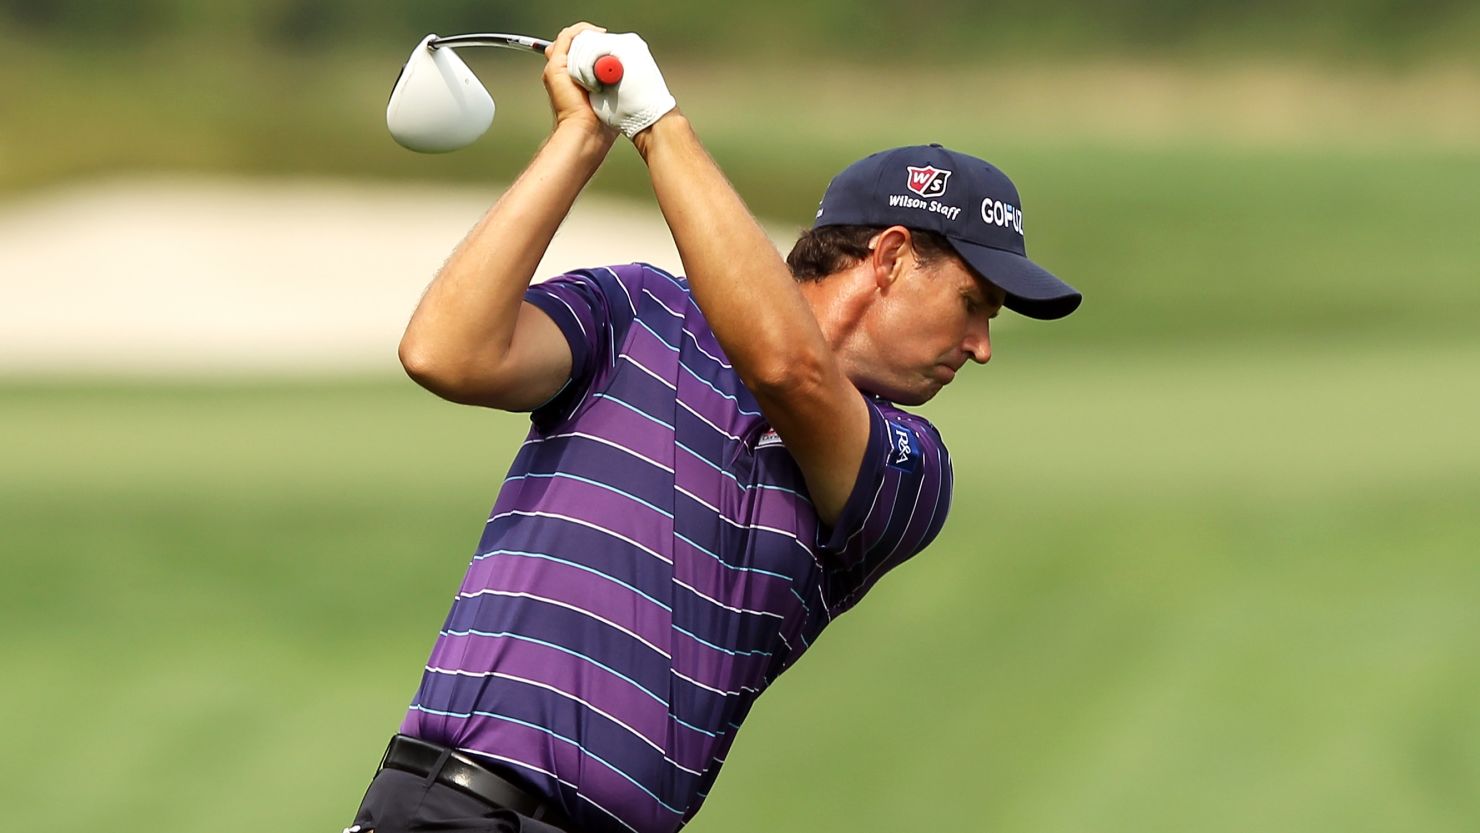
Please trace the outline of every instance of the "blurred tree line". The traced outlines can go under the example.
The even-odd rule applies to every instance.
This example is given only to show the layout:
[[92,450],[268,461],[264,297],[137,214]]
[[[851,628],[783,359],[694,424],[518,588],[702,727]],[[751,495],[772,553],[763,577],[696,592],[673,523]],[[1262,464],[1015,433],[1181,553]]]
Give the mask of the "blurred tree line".
[[256,0],[246,3],[201,3],[196,0],[0,0],[0,34],[44,39],[80,39],[148,47],[175,38],[213,38],[261,48],[292,49],[311,45],[337,51],[410,43],[427,32],[503,31],[550,36],[569,21],[594,15],[611,29],[641,31],[668,53],[806,55],[879,61],[981,62],[997,55],[1021,58],[1035,55],[1278,51],[1306,57],[1413,61],[1437,56],[1471,60],[1480,41],[1480,3],[1468,0],[1244,0],[1235,4],[1200,0],[1038,0],[1025,9],[957,0],[810,0],[753,0],[745,4],[691,4],[638,0],[596,8],[574,3],[502,3],[485,0]]

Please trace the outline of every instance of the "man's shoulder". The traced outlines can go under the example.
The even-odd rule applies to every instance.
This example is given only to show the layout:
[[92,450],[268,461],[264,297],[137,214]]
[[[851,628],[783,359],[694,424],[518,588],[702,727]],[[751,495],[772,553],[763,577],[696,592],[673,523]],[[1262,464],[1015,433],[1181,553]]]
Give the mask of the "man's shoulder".
[[652,283],[658,285],[670,285],[675,289],[687,293],[689,289],[687,279],[681,275],[675,274],[656,265],[645,261],[634,261],[627,263],[606,265],[579,270],[586,272],[604,272],[626,283]]
[[683,276],[672,273],[654,264],[641,261],[586,267],[571,270],[558,277],[592,282],[607,296],[623,296],[629,300],[634,313],[638,312],[640,295],[646,295],[662,304],[670,312],[682,316],[691,296],[688,281]]
[[650,263],[638,261],[617,268],[624,269],[636,280],[640,280],[644,288],[660,297],[681,297],[686,299],[692,295],[687,279],[683,276],[669,271]]
[[614,280],[628,286],[651,284],[672,286],[674,289],[688,293],[688,282],[683,276],[672,273],[654,264],[642,261],[634,261],[627,263],[619,263],[574,267],[560,273],[550,274],[536,280],[536,284],[563,279],[588,280],[599,282]]
[[879,412],[886,424],[893,424],[905,427],[916,433],[922,434],[939,447],[944,448],[944,442],[939,431],[933,423],[922,415],[904,410],[894,403],[879,396],[867,395],[867,399]]

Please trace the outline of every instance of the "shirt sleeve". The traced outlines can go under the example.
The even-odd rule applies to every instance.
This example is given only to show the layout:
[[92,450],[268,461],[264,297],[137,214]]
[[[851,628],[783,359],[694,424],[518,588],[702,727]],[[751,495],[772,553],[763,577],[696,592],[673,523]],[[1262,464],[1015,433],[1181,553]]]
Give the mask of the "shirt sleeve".
[[571,374],[565,385],[550,399],[532,411],[531,419],[537,428],[546,430],[570,417],[603,370],[614,365],[616,352],[636,316],[636,299],[646,270],[642,264],[576,270],[529,286],[523,299],[544,311],[560,329],[568,342],[572,358]]
[[822,557],[831,561],[829,603],[834,616],[856,603],[884,574],[924,549],[942,529],[951,503],[953,478],[949,456],[936,429],[924,418],[869,400],[870,429],[868,443],[852,493],[833,528],[820,530]]

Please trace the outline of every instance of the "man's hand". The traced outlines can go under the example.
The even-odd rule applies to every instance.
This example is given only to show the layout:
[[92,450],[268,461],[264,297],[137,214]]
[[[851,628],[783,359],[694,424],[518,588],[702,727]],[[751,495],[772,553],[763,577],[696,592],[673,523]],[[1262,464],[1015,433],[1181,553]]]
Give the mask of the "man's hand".
[[[620,130],[629,138],[649,127],[664,115],[675,108],[676,104],[645,42],[636,34],[609,34],[594,27],[578,33],[570,45],[567,67],[571,78],[589,92],[590,106],[604,124]],[[596,77],[595,66],[597,60],[606,55],[613,55],[621,61],[623,72],[621,81],[611,86],[602,85]]]
[[610,139],[615,135],[614,129],[598,117],[587,97],[585,90],[578,86],[569,65],[572,43],[578,34],[585,33],[601,36],[606,30],[589,23],[581,22],[564,29],[546,50],[547,63],[542,78],[550,100],[557,130],[566,125],[588,128]]

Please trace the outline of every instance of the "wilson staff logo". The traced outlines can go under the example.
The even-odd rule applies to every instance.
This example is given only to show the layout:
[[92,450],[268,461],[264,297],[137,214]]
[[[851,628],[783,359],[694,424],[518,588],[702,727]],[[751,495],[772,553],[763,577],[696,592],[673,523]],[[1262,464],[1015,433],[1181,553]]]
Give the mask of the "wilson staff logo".
[[923,197],[929,198],[942,196],[946,190],[947,182],[952,172],[928,166],[922,167],[908,166],[907,186],[909,190]]

